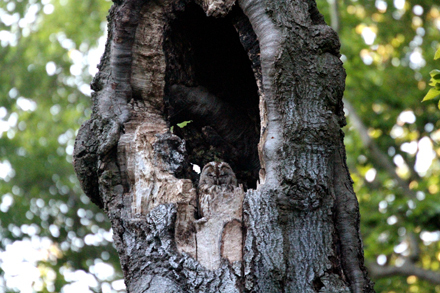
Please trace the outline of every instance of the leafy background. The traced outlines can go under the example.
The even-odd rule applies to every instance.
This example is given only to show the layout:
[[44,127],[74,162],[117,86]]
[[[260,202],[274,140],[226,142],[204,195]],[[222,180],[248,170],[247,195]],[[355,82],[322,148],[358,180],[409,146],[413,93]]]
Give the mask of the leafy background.
[[[110,226],[105,216],[81,191],[71,164],[74,139],[78,128],[90,115],[90,83],[105,42],[106,14],[112,3],[104,0],[2,0],[0,7],[0,292],[124,292],[123,284],[116,252],[113,247]],[[384,274],[383,268],[403,268],[411,265],[440,277],[440,166],[439,162],[440,116],[436,101],[421,102],[429,89],[430,70],[440,67],[440,61],[433,61],[434,53],[440,46],[440,4],[433,0],[317,0],[320,10],[340,34],[342,58],[348,75],[345,95],[349,125],[345,129],[349,165],[360,205],[366,262],[371,269],[377,292],[440,292],[440,282],[426,281],[416,270],[391,276]]]

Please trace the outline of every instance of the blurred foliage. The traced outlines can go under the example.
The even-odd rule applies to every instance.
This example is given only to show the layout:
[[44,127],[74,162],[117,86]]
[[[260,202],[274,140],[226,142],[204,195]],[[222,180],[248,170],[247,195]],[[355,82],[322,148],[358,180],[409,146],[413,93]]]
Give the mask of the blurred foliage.
[[106,14],[112,3],[104,0],[92,0],[74,1],[68,0],[14,1],[2,0],[0,4],[0,135],[0,257],[2,279],[0,283],[0,292],[103,292],[112,292],[112,281],[122,278],[116,253],[113,248],[109,222],[104,214],[82,193],[72,167],[72,155],[75,136],[78,128],[90,115],[89,85],[94,68],[89,68],[89,59],[101,54],[96,48],[106,26]]
[[[96,68],[88,66],[102,53],[97,51],[98,44],[103,42],[106,15],[111,3],[104,0],[2,0],[0,6],[0,178],[0,292],[115,292],[121,287],[119,261],[113,248],[109,222],[81,191],[71,165],[75,134],[81,123],[90,116],[89,83]],[[435,0],[340,0],[339,4],[342,59],[348,75],[345,96],[354,106],[380,150],[394,162],[398,175],[407,182],[415,196],[409,198],[390,174],[380,168],[350,123],[345,129],[349,165],[360,204],[366,261],[398,266],[414,250],[409,242],[413,234],[418,241],[420,255],[417,266],[439,272],[440,248],[440,146],[440,113],[434,104],[420,102],[428,91],[429,73],[434,67],[433,57],[440,44],[440,4]],[[398,276],[376,280],[376,292],[440,292],[440,288],[413,276]],[[330,24],[329,4],[324,0],[317,0],[320,10]]]
[[[440,70],[436,69],[435,69],[430,72],[431,79],[429,85],[433,88],[431,88],[423,99],[423,101],[431,100],[440,96]],[[438,49],[435,54],[434,59],[435,60],[439,59],[440,57],[440,49]],[[440,110],[440,101],[438,105],[438,106]]]
[[[410,198],[392,177],[378,165],[368,148],[362,144],[360,137],[348,119],[348,125],[345,129],[348,161],[361,211],[361,231],[363,235],[366,262],[376,262],[384,265],[399,266],[410,255],[420,250],[419,260],[415,263],[419,267],[439,272],[440,250],[440,159],[440,112],[433,103],[420,103],[428,90],[430,72],[435,64],[433,58],[440,45],[440,2],[432,0],[339,0],[341,52],[347,74],[345,97],[354,107],[368,130],[368,134],[395,166],[397,174],[407,183],[413,194]],[[414,276],[398,276],[390,278],[376,279],[376,292],[440,292],[440,287],[421,280]],[[327,23],[331,23],[328,1],[318,0],[318,6],[325,16]],[[411,239],[415,239],[418,245],[414,248]]]

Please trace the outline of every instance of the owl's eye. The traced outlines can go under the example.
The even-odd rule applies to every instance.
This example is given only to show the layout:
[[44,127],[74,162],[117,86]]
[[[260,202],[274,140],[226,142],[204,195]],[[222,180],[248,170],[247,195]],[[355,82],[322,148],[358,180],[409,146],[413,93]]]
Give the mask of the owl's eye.
[[214,177],[214,174],[211,173],[207,175],[210,177]]

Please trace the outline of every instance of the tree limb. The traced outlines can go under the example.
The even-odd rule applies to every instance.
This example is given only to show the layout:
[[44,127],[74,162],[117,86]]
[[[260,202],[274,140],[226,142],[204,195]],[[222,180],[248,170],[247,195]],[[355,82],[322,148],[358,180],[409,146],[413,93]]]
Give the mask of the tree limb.
[[[437,285],[440,284],[440,272],[419,268],[413,263],[419,259],[420,250],[415,235],[410,232],[409,234],[409,238],[411,249],[411,253],[408,259],[406,259],[402,266],[381,266],[375,263],[368,263],[367,268],[372,278],[375,279],[384,278],[394,276],[414,276]],[[415,194],[409,187],[407,182],[400,177],[396,173],[394,164],[391,161],[389,157],[382,152],[372,138],[369,136],[367,127],[364,124],[349,101],[343,98],[344,106],[348,111],[348,116],[351,122],[358,132],[362,142],[366,148],[370,151],[375,164],[376,164],[385,170],[391,177],[395,179],[398,185],[402,188],[404,195],[410,198],[416,198]],[[337,32],[339,32],[340,26],[338,4],[337,0],[329,1],[331,14],[331,27]]]
[[372,278],[375,279],[388,277],[395,276],[415,276],[419,278],[427,281],[436,285],[440,285],[440,273],[430,270],[423,269],[416,266],[410,260],[406,260],[403,265],[399,267],[395,266],[380,266],[374,263],[367,264],[367,267],[369,271]]
[[[362,142],[367,149],[371,152],[371,156],[375,163],[377,165],[384,169],[391,177],[395,179],[398,185],[402,188],[403,192],[407,197],[415,199],[416,197],[415,193],[409,188],[408,183],[404,180],[396,173],[394,164],[390,161],[389,157],[382,152],[368,134],[368,130],[360,118],[356,113],[355,109],[347,99],[343,99],[344,107],[349,111],[348,116],[353,125],[359,133]],[[331,25],[334,30],[338,33],[340,28],[338,0],[329,1],[331,14]]]
[[353,107],[350,102],[344,99],[344,107],[347,108],[349,117],[351,122],[358,132],[360,136],[361,140],[364,145],[371,152],[371,157],[374,161],[374,163],[384,169],[392,178],[396,180],[397,184],[402,188],[403,192],[407,197],[415,199],[416,197],[415,193],[411,190],[406,182],[396,173],[394,164],[391,162],[389,157],[382,152],[374,141],[369,135],[367,129]]

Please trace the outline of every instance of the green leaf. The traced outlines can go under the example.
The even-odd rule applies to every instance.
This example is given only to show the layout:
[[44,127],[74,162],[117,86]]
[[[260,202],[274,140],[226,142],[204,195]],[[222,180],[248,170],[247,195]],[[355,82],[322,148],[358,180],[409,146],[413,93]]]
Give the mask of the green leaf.
[[440,94],[440,90],[438,90],[434,88],[433,88],[431,89],[430,89],[423,99],[422,102],[425,101],[433,99],[439,96]]
[[185,121],[177,124],[178,127],[183,128],[189,124],[190,123],[194,121],[190,120],[189,121]]
[[434,60],[436,60],[440,58],[440,47],[436,52],[434,58]]
[[438,78],[434,78],[439,75],[440,75],[440,70],[436,69],[435,69],[431,71],[430,72],[430,76],[435,79],[436,79]]

